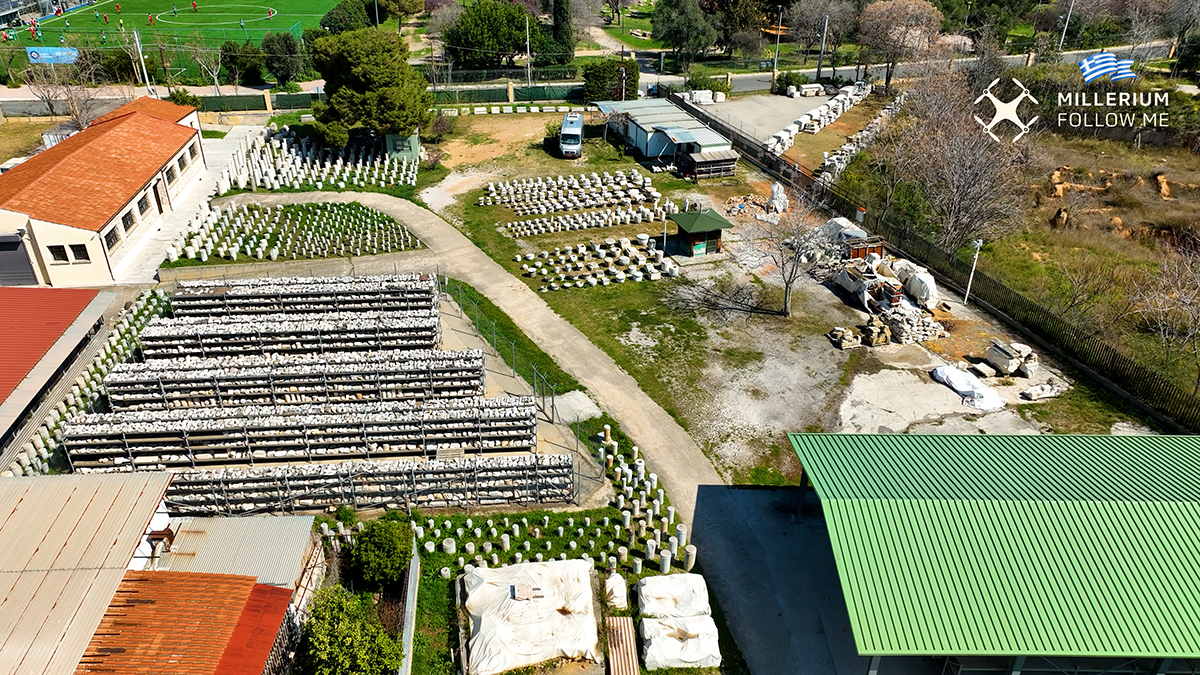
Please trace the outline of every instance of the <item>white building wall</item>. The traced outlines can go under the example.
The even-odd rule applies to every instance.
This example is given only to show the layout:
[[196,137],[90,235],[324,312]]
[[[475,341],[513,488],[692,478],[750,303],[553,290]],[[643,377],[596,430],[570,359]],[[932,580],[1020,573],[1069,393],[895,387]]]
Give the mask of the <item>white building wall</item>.
[[[109,285],[113,280],[102,241],[98,233],[45,221],[29,219],[30,250],[35,251],[39,259],[34,261],[34,267],[44,270],[47,284],[60,287]],[[63,246],[68,261],[56,261],[50,250],[50,246]],[[88,260],[81,260],[71,246],[82,246],[86,251]]]

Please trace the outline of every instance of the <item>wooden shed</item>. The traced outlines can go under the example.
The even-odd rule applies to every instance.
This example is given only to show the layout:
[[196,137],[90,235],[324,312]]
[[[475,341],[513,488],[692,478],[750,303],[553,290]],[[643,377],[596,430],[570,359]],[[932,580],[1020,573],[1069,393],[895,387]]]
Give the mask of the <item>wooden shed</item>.
[[668,215],[668,218],[678,226],[678,240],[691,257],[720,253],[722,229],[733,227],[731,223],[717,212],[712,210],[690,211]]

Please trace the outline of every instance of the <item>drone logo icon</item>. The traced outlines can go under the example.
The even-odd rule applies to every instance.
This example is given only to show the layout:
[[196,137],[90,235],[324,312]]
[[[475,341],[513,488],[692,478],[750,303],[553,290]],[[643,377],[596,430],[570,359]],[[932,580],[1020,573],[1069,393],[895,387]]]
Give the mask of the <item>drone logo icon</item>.
[[1015,143],[1029,131],[1040,118],[1036,116],[1027,122],[1022,121],[1018,112],[1018,108],[1023,101],[1028,100],[1037,105],[1037,99],[1030,94],[1023,84],[1014,78],[1012,81],[1021,89],[1021,93],[1011,101],[1004,102],[992,94],[992,88],[1000,81],[998,77],[987,86],[984,93],[975,100],[976,105],[986,98],[991,102],[995,110],[994,115],[990,122],[986,122],[978,116],[974,116],[975,121],[982,126],[986,134],[998,142],[1001,142],[992,130],[1001,122],[1006,120],[1018,127],[1022,131],[1011,141]]

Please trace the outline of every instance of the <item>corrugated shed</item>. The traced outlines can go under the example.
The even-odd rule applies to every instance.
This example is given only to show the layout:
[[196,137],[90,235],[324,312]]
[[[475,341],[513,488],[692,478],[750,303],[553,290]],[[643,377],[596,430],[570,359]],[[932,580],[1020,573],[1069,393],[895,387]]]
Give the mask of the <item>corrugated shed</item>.
[[0,343],[4,349],[0,364],[0,402],[7,398],[96,296],[99,291],[83,289],[0,287]]
[[159,561],[159,569],[175,571],[246,575],[256,577],[259,583],[294,589],[302,573],[306,554],[312,544],[313,516],[263,517],[231,518],[184,518],[171,523],[176,535],[170,552]]
[[790,440],[821,498],[858,651],[865,655],[1031,655],[1194,658],[1200,655],[1200,490],[1200,440],[1196,437],[823,435],[792,434]]
[[53,476],[0,480],[0,674],[64,674],[73,672],[125,573],[125,569],[165,492],[170,480],[169,474],[147,472],[125,475]]
[[159,673],[178,675],[214,675],[256,585],[254,578],[245,576],[145,571],[128,571],[125,575],[75,671],[79,673],[104,673],[108,675]]
[[291,595],[287,589],[257,584],[251,593],[216,670],[219,675],[262,675],[265,665],[285,618]]

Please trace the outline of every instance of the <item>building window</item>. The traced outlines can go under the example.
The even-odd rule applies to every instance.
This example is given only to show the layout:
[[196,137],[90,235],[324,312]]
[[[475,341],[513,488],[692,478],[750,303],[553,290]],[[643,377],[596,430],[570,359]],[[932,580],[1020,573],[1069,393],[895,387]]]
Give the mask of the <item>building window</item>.
[[132,229],[133,229],[136,223],[132,211],[130,211],[125,213],[122,217],[122,223],[125,231],[127,232]]
[[189,154],[192,159],[196,158],[199,152],[196,144],[194,142],[189,148]]
[[137,206],[140,214],[144,215],[150,208],[150,200],[148,194],[144,194],[137,202]]
[[114,227],[104,234],[104,240],[108,249],[111,250],[118,244],[120,240],[117,228]]
[[181,174],[186,171],[187,163],[187,159],[185,156],[181,156],[177,163],[178,169]]
[[48,247],[49,251],[54,262],[69,262],[65,246],[59,245],[53,245]]
[[75,262],[90,261],[90,257],[86,245],[78,244],[69,245]]
[[166,177],[168,184],[173,184],[176,179],[176,172],[173,166],[166,169]]

